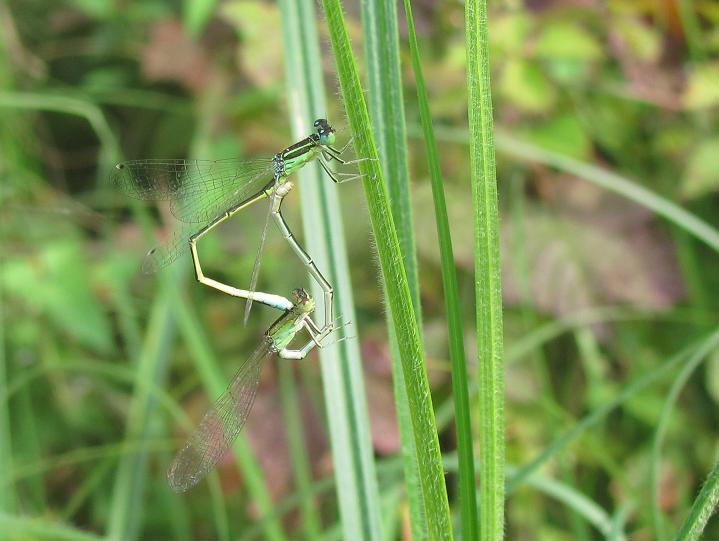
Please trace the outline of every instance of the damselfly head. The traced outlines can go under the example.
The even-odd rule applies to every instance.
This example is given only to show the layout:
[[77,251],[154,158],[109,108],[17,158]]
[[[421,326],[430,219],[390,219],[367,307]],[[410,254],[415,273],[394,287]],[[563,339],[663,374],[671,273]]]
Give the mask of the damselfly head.
[[318,119],[314,122],[314,126],[316,130],[320,140],[320,144],[325,145],[330,145],[334,144],[335,140],[335,130],[331,127],[326,119]]
[[297,288],[292,291],[292,295],[295,306],[302,306],[305,311],[311,312],[314,308],[314,300],[305,289],[301,288]]

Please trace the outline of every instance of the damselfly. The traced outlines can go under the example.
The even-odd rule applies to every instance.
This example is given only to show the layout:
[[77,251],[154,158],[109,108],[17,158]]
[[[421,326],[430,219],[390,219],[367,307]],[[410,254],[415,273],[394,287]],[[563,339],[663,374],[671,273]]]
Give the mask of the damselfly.
[[[314,309],[314,300],[304,289],[297,289],[293,291],[293,302],[285,299],[290,307],[267,330],[260,344],[239,368],[226,391],[205,414],[198,427],[178,453],[168,471],[168,482],[174,491],[183,492],[194,486],[213,469],[242,430],[253,404],[260,377],[261,368],[265,360],[274,353],[282,359],[303,359],[316,346],[321,347],[321,341],[332,331],[320,331],[309,317]],[[290,343],[303,328],[310,334],[310,340],[300,349],[289,349]]]
[[[282,200],[294,186],[288,177],[315,158],[335,184],[359,178],[359,174],[333,171],[330,165],[333,161],[346,166],[363,160],[346,161],[341,157],[352,141],[340,149],[335,148],[335,131],[324,118],[314,121],[315,132],[267,159],[187,160],[183,159],[161,160],[152,159],[127,161],[117,165],[112,176],[113,183],[131,197],[146,200],[169,200],[171,212],[183,225],[174,235],[172,240],[164,246],[150,250],[143,264],[144,272],[153,272],[171,263],[189,248],[192,255],[196,277],[199,282],[231,295],[247,299],[245,314],[246,322],[252,302],[257,299],[254,293],[270,215],[274,220],[283,237],[321,287],[324,295],[324,329],[330,329],[333,321],[333,290],[312,259],[294,237],[281,212]],[[197,242],[213,229],[243,209],[263,199],[269,199],[268,213],[264,225],[248,291],[242,290],[205,276],[198,257]]]

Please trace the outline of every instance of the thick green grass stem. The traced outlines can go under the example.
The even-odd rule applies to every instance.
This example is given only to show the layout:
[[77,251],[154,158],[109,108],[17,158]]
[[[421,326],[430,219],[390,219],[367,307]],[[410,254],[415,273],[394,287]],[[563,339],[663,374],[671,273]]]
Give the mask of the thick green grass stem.
[[[335,332],[336,340],[331,340],[319,351],[323,388],[334,466],[337,478],[336,492],[339,504],[343,537],[347,539],[377,540],[382,538],[380,504],[358,338],[343,340],[343,337],[356,336],[356,330],[343,327]],[[345,245],[338,190],[343,188],[331,182],[316,162],[300,170],[298,183],[302,205],[302,218],[308,252],[334,288],[335,314],[347,322],[356,321],[348,259]],[[327,111],[314,3],[301,0],[281,0],[280,5],[282,11],[283,39],[288,98],[293,133],[296,138],[304,137],[312,120],[324,115]],[[319,284],[312,283],[312,292],[315,298],[323,298]]]
[[411,57],[416,81],[420,119],[423,131],[431,182],[440,253],[442,279],[448,323],[449,349],[457,442],[462,539],[467,541],[479,539],[479,528],[477,517],[477,510],[472,430],[469,405],[467,372],[458,288],[449,223],[438,151],[433,128],[427,93],[410,1],[404,0]]
[[709,519],[714,513],[719,502],[719,461],[711,471],[699,494],[695,500],[685,521],[681,527],[676,537],[676,541],[698,541]]
[[421,322],[420,292],[411,201],[406,128],[401,72],[396,3],[382,0],[368,0],[362,3],[363,31],[368,81],[368,98],[378,152],[389,194],[390,202],[417,319]]
[[502,540],[504,531],[504,397],[502,303],[495,151],[489,65],[487,7],[486,0],[467,0],[465,4],[465,33],[467,60],[468,109],[470,141],[470,161],[473,207],[475,250],[475,283],[477,342],[479,367],[480,461],[480,539],[488,541]]
[[[420,294],[409,181],[409,172],[403,90],[402,85],[396,3],[382,0],[368,0],[362,3],[363,36],[369,88],[368,96],[371,116],[379,155],[390,198],[390,206],[396,227],[416,318],[419,323],[420,337],[422,331]],[[402,452],[412,540],[421,541],[427,538],[420,497],[419,482],[419,471],[413,442],[414,438],[408,402],[401,365],[399,346],[389,316],[387,324],[392,367],[394,398]]]
[[366,159],[358,165],[364,177],[363,183],[393,325],[401,354],[402,369],[414,431],[415,447],[420,477],[421,499],[429,538],[435,540],[452,539],[451,522],[437,431],[421,341],[401,252],[370,123],[368,110],[351,47],[340,0],[323,0],[340,85],[353,135],[357,155]]

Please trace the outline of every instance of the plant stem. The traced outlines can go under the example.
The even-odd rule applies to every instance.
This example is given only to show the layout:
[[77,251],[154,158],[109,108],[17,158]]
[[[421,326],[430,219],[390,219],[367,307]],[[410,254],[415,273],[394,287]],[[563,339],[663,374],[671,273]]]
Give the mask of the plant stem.
[[[320,350],[323,386],[334,465],[337,477],[337,493],[344,539],[381,540],[380,500],[377,485],[371,435],[368,417],[359,341],[352,339],[328,344]],[[315,162],[299,171],[299,181],[303,223],[309,253],[333,286],[337,313],[345,322],[354,321],[354,304],[337,187],[327,177]],[[304,137],[313,119],[323,116],[327,110],[322,79],[321,61],[315,17],[314,4],[305,0],[281,0],[286,75],[293,132],[297,138]],[[337,331],[338,337],[357,333],[344,327]],[[313,283],[313,293],[316,299],[322,298],[322,290]]]
[[477,347],[479,363],[480,465],[481,490],[480,495],[480,540],[497,541],[503,539],[504,525],[504,427],[503,396],[504,392],[501,279],[495,153],[488,51],[487,0],[467,0],[465,5],[466,31],[468,106],[470,141],[470,161],[474,216]]
[[419,48],[412,13],[410,0],[404,0],[410,49],[416,82],[420,117],[423,131],[431,182],[440,252],[442,278],[448,322],[449,348],[457,441],[459,472],[462,540],[471,541],[478,539],[479,529],[477,518],[477,508],[472,434],[469,404],[466,361],[457,281],[449,223],[437,146],[433,129],[428,97],[419,52]]
[[716,508],[719,503],[719,461],[712,470],[694,502],[687,518],[683,524],[676,538],[677,541],[697,541],[704,529],[709,519],[714,513]]
[[436,540],[452,538],[451,522],[437,432],[418,325],[412,304],[410,291],[383,177],[371,128],[367,106],[350,44],[340,0],[323,0],[337,71],[357,154],[366,159],[359,164],[360,171],[364,176],[363,182],[390,312],[401,355],[402,369],[412,419],[416,458],[420,473],[421,498],[429,539]]

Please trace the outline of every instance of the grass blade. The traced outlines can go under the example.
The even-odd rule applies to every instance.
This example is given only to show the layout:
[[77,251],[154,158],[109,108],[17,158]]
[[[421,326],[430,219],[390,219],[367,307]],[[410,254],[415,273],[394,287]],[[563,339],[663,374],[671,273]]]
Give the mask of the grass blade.
[[[377,146],[390,198],[390,204],[397,231],[402,256],[408,279],[411,297],[417,321],[422,322],[421,308],[409,181],[406,132],[400,61],[396,3],[379,0],[369,0],[362,3],[363,32],[369,87],[369,105],[374,124]],[[407,491],[412,539],[421,541],[427,538],[422,512],[419,484],[419,472],[414,445],[414,437],[405,385],[402,375],[400,352],[390,317],[387,322],[392,366],[394,396]],[[422,328],[420,323],[419,330],[421,336]]]
[[[177,307],[177,315],[179,327],[208,397],[212,399],[219,396],[226,390],[229,379],[223,372],[216,356],[210,347],[208,338],[197,316],[190,305],[184,299],[178,298]],[[244,433],[240,433],[232,448],[238,465],[253,501],[262,515],[270,513],[274,505],[261,467],[252,453]],[[287,537],[280,521],[268,521],[265,525],[265,537],[272,541],[285,541]]]
[[104,539],[100,536],[58,523],[46,520],[14,516],[0,512],[0,534],[2,534],[2,538],[10,541],[32,539],[37,540],[60,541],[99,541]]
[[416,81],[420,118],[423,131],[431,182],[440,253],[442,278],[448,322],[449,349],[457,441],[459,488],[462,540],[478,540],[479,526],[477,520],[477,507],[472,435],[468,391],[467,373],[461,316],[457,281],[449,223],[439,159],[430,110],[410,1],[404,0],[407,22],[410,51]]
[[719,346],[719,331],[715,331],[697,342],[685,348],[661,364],[629,384],[611,400],[584,417],[547,447],[540,454],[527,464],[517,469],[516,473],[507,484],[507,491],[511,492],[523,482],[543,464],[580,435],[586,430],[597,423],[622,404],[688,358],[688,364],[695,363],[697,358],[701,359]]
[[389,194],[390,202],[417,319],[421,322],[421,310],[419,284],[410,191],[406,128],[401,74],[396,4],[380,0],[368,0],[362,3],[363,29],[369,87],[368,93],[370,110],[378,152]]
[[[14,497],[15,493],[14,486],[9,477],[12,476],[13,469],[12,450],[12,440],[10,428],[10,421],[9,400],[0,400],[0,487],[4,487],[0,492],[0,511],[13,511],[15,506]],[[0,396],[4,396],[7,392],[8,381],[7,360],[5,344],[3,305],[3,291],[0,287]]]
[[409,286],[387,193],[370,124],[368,111],[352,51],[342,10],[339,0],[323,0],[338,75],[357,155],[368,159],[358,164],[364,176],[363,183],[376,244],[390,313],[401,355],[402,369],[413,427],[416,458],[419,467],[421,498],[428,537],[433,540],[452,539],[451,521],[438,438],[419,330],[412,303]]
[[685,364],[673,382],[662,407],[657,423],[653,440],[650,458],[650,488],[652,495],[652,519],[655,538],[659,541],[663,541],[666,537],[659,506],[659,470],[661,455],[661,448],[670,418],[671,413],[681,391],[684,387],[692,374],[705,358],[700,356],[695,356]]
[[[335,471],[337,476],[337,489],[344,539],[381,539],[380,506],[358,340],[352,339],[329,345],[320,351],[321,368]],[[354,305],[336,186],[322,174],[317,164],[311,164],[300,170],[300,187],[303,212],[302,216],[308,251],[333,286],[338,315],[346,321],[354,320]],[[326,112],[314,3],[301,0],[283,0],[280,5],[282,10],[283,33],[293,132],[296,138],[305,136],[309,122]],[[321,290],[313,283],[313,296],[321,299]]]
[[[311,468],[304,443],[304,433],[302,429],[301,407],[293,374],[292,365],[287,362],[280,362],[278,369],[279,374],[280,396],[287,433],[289,453],[293,468],[296,488],[300,492],[309,492],[312,480]],[[300,509],[301,519],[304,538],[309,541],[318,538],[321,530],[321,521],[315,498],[309,496],[301,502]]]
[[573,158],[554,152],[548,151],[534,145],[517,140],[507,135],[498,134],[497,141],[500,150],[518,159],[545,164],[576,175],[589,181],[603,188],[614,192],[652,211],[677,225],[715,250],[719,252],[719,231],[703,220],[669,200],[646,188],[638,183],[606,169],[582,162]]
[[86,120],[95,133],[100,143],[98,174],[103,178],[104,172],[109,171],[118,160],[119,153],[119,145],[100,108],[89,102],[74,98],[46,93],[31,93],[27,92],[19,93],[8,91],[0,91],[0,108],[5,108],[52,111],[82,117]]
[[160,385],[164,379],[171,346],[175,331],[175,320],[172,300],[174,295],[168,280],[163,280],[163,285],[153,304],[151,314],[140,357],[137,361],[136,375],[132,400],[128,414],[125,442],[133,450],[124,455],[118,465],[110,507],[107,539],[124,540],[138,538],[144,501],[142,496],[145,484],[149,451],[146,447],[146,442],[154,436],[154,428],[151,423],[156,406],[156,402],[150,390],[150,385]]
[[[498,151],[522,161],[540,163],[575,175],[605,189],[616,193],[652,211],[678,226],[719,253],[719,230],[697,216],[673,202],[646,188],[636,181],[604,168],[593,165],[556,152],[546,150],[536,145],[515,138],[499,131],[496,140]],[[462,144],[468,144],[468,134],[461,130],[441,129],[441,139]]]
[[683,524],[676,538],[677,541],[697,541],[700,537],[709,519],[714,513],[719,502],[719,463],[717,463],[712,470],[694,502],[687,518]]
[[504,526],[504,426],[503,399],[504,393],[501,278],[495,154],[488,49],[487,0],[467,0],[465,7],[469,131],[470,135],[470,159],[474,222],[477,344],[479,361],[480,445],[481,450],[480,463],[481,492],[480,499],[480,539],[497,541],[503,538]]

